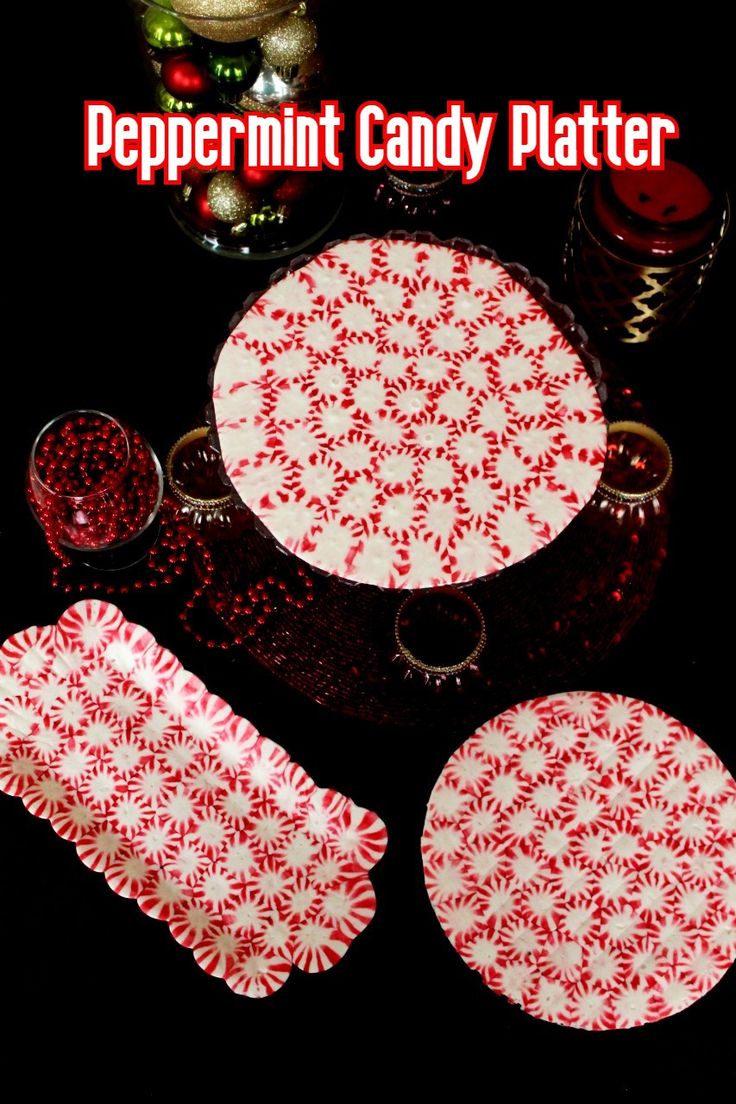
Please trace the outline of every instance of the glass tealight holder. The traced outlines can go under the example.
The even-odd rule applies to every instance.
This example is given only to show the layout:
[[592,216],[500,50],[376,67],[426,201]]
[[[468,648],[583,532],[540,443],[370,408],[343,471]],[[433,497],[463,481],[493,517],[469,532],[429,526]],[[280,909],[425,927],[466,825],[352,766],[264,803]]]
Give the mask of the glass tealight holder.
[[226,487],[220,474],[220,457],[209,441],[209,427],[198,427],[185,434],[174,443],[168,455],[165,466],[167,483],[176,503],[178,515],[192,528],[198,530],[210,530],[218,535],[230,529],[236,523],[241,526],[247,521],[248,513],[233,489]]
[[464,591],[454,588],[415,591],[401,601],[394,620],[395,663],[401,666],[405,678],[438,690],[451,686],[460,687],[468,676],[479,675],[478,661],[487,643],[485,620],[479,607]]
[[406,223],[413,225],[419,224],[435,226],[449,213],[455,203],[459,176],[457,172],[440,170],[423,172],[406,170],[401,172],[384,169],[373,198],[379,208],[383,210],[391,220],[402,226]]
[[600,482],[592,503],[599,514],[603,514],[614,524],[637,528],[645,525],[648,520],[666,511],[666,493],[670,483],[673,467],[670,449],[663,437],[652,428],[640,422],[624,420],[609,424],[606,457]]
[[77,410],[63,414],[49,422],[39,433],[32,447],[27,470],[26,495],[33,514],[43,530],[50,548],[60,560],[101,570],[119,570],[140,562],[149,552],[158,535],[158,516],[163,494],[163,474],[157,457],[142,435],[111,416],[97,410]]

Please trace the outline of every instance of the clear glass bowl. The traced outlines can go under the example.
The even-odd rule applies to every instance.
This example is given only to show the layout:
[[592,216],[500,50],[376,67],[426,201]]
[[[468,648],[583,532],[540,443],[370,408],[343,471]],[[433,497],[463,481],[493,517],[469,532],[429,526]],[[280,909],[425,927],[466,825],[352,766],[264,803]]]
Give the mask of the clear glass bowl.
[[[325,77],[318,30],[306,3],[260,0],[131,0],[151,81],[156,110],[164,113],[207,114],[271,114],[288,101],[302,112],[316,111],[325,93]],[[179,227],[200,246],[220,255],[257,260],[279,259],[308,247],[325,233],[337,217],[342,201],[341,173],[330,171],[287,172],[244,167],[232,172],[203,172],[192,168],[185,171],[180,185],[170,186],[170,210]]]
[[149,444],[140,434],[109,415],[95,410],[74,410],[58,416],[41,429],[32,447],[27,470],[26,495],[31,510],[46,536],[49,546],[59,559],[105,570],[121,569],[138,562],[148,553],[158,534],[158,515],[163,495],[163,476],[160,464]]

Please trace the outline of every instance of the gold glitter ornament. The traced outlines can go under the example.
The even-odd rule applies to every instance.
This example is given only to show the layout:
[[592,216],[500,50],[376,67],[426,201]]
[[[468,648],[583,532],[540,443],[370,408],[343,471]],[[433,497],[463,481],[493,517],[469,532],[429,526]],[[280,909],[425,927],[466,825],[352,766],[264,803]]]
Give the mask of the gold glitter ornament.
[[219,172],[211,180],[207,189],[207,200],[212,213],[219,221],[230,224],[240,223],[248,219],[258,208],[258,202],[243,186],[235,175],[229,172]]
[[229,102],[230,106],[243,113],[253,112],[264,113],[274,113],[278,111],[278,104],[274,105],[265,104],[251,96],[249,92],[245,92],[235,100]]
[[292,13],[271,30],[259,38],[263,59],[280,74],[291,71],[306,62],[315,50],[317,45],[317,27],[312,19]]
[[282,16],[292,5],[280,0],[172,0],[173,8],[190,30],[203,37],[218,42],[240,42],[264,34],[278,23]]

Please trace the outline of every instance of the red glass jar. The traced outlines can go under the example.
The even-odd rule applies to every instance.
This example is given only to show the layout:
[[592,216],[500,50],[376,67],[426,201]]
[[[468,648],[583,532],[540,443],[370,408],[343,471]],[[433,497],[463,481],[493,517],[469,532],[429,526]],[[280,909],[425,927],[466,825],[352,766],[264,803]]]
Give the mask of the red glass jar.
[[685,317],[703,284],[728,224],[729,208],[726,194],[712,187],[688,167],[671,160],[661,172],[625,170],[583,174],[565,253],[566,277],[581,313],[600,330],[622,342],[637,343],[649,340]]

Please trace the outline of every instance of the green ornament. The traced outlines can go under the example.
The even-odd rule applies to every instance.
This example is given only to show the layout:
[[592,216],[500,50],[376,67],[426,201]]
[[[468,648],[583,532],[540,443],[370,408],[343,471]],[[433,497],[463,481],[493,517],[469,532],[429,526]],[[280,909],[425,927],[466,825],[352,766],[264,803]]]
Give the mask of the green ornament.
[[210,75],[217,83],[231,87],[236,86],[243,88],[250,88],[259,75],[261,64],[260,52],[255,42],[251,45],[246,45],[235,53],[228,53],[210,52],[208,59],[208,71]]
[[155,97],[157,104],[162,112],[167,113],[179,113],[196,114],[200,108],[193,102],[185,101],[178,98],[167,90],[162,83],[157,86],[155,93]]
[[142,21],[143,34],[149,45],[161,49],[180,49],[192,43],[192,33],[174,14],[159,9],[171,7],[170,0],[157,0],[159,7],[149,7]]
[[274,208],[272,205],[265,204],[256,212],[250,215],[250,224],[254,227],[260,227],[271,224],[283,224],[285,220],[285,211],[283,207]]

